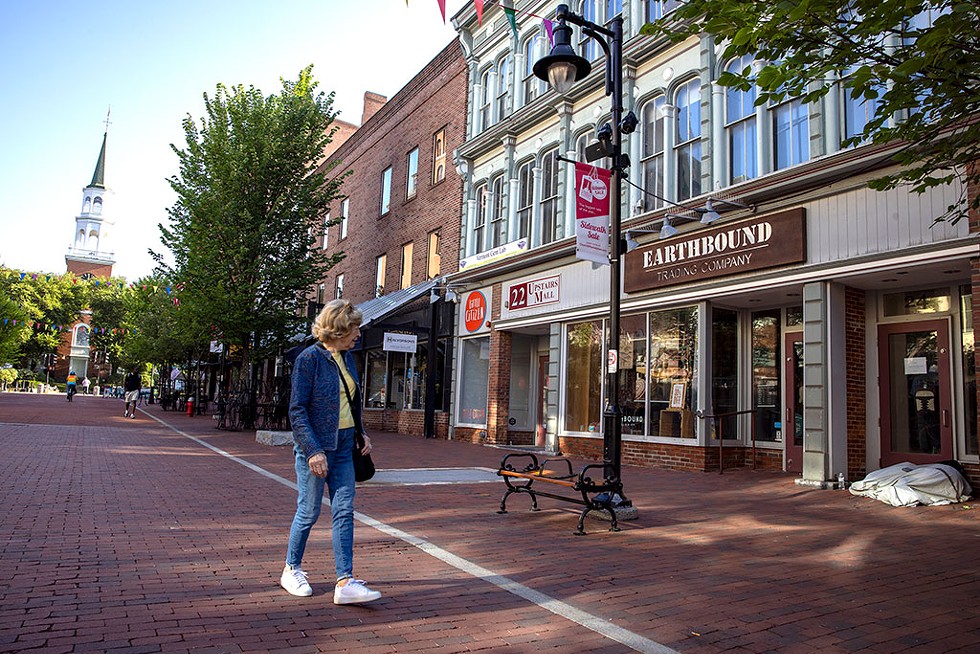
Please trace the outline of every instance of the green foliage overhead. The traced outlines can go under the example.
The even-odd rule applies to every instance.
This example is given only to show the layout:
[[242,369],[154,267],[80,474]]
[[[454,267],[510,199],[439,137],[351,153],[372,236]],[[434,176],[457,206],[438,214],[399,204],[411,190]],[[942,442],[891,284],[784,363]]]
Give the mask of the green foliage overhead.
[[267,97],[252,87],[218,85],[213,96],[204,95],[206,115],[198,123],[189,116],[183,122],[187,147],[171,146],[179,158],[180,174],[168,180],[179,197],[169,212],[170,225],[160,226],[163,244],[172,252],[173,265],[159,264],[158,274],[183,282],[180,310],[176,314],[185,335],[204,329],[249,355],[252,348],[275,349],[300,329],[306,294],[340,257],[329,258],[315,245],[331,202],[339,197],[340,180],[327,181],[320,163],[332,133],[332,95],[317,94],[311,66],[303,70],[296,81],[283,80],[280,94]]
[[[980,156],[980,9],[977,3],[949,0],[686,0],[667,16],[643,27],[643,33],[680,41],[707,32],[723,47],[723,60],[747,54],[754,56],[759,65],[719,77],[719,84],[748,89],[752,83],[758,86],[758,105],[794,96],[813,103],[839,86],[853,98],[868,101],[877,107],[863,134],[845,143],[901,144],[895,159],[904,168],[873,181],[872,188],[886,189],[908,184],[917,193],[959,179],[965,194],[944,216],[955,221],[966,215],[966,183],[980,183],[980,171],[975,164]],[[979,196],[971,203],[974,209],[980,207]]]

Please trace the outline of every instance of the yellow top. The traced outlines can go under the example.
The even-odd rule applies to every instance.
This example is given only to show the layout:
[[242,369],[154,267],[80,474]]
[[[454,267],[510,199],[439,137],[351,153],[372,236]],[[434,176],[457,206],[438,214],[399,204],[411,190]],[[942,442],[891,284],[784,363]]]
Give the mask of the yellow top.
[[[339,429],[346,429],[355,427],[355,423],[351,407],[342,384],[339,390],[340,398]],[[339,369],[347,388],[351,395],[352,400],[354,399],[356,386],[345,365],[342,353],[338,352],[331,352],[332,356]]]

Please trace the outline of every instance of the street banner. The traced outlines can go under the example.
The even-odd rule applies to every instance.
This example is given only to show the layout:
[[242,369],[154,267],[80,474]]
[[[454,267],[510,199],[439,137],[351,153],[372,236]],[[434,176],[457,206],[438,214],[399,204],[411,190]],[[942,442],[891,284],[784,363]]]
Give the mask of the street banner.
[[576,258],[605,265],[609,265],[609,239],[610,187],[611,171],[585,163],[575,163],[576,213]]

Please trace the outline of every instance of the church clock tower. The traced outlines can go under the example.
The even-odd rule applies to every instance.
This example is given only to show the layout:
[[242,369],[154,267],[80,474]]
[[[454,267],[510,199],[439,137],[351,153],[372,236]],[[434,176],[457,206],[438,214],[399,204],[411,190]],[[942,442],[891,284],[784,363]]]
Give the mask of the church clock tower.
[[110,240],[111,232],[114,223],[106,219],[104,212],[104,198],[107,190],[104,182],[107,130],[90,184],[83,189],[81,213],[76,216],[73,241],[66,255],[67,272],[86,278],[94,277],[101,278],[111,277],[112,267],[115,262]]

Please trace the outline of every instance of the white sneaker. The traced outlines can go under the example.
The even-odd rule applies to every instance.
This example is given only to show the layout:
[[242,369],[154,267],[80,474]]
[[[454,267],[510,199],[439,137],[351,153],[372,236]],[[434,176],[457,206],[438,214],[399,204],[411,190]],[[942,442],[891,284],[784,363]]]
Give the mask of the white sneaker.
[[286,565],[281,576],[280,581],[281,586],[291,594],[297,596],[311,596],[313,591],[307,580],[307,574],[298,567],[294,567]]
[[124,414],[124,417],[128,418],[129,417],[129,413],[127,410]]
[[354,604],[371,602],[380,598],[382,594],[378,591],[374,591],[365,586],[363,580],[351,579],[345,584],[335,586],[334,601],[335,604]]

